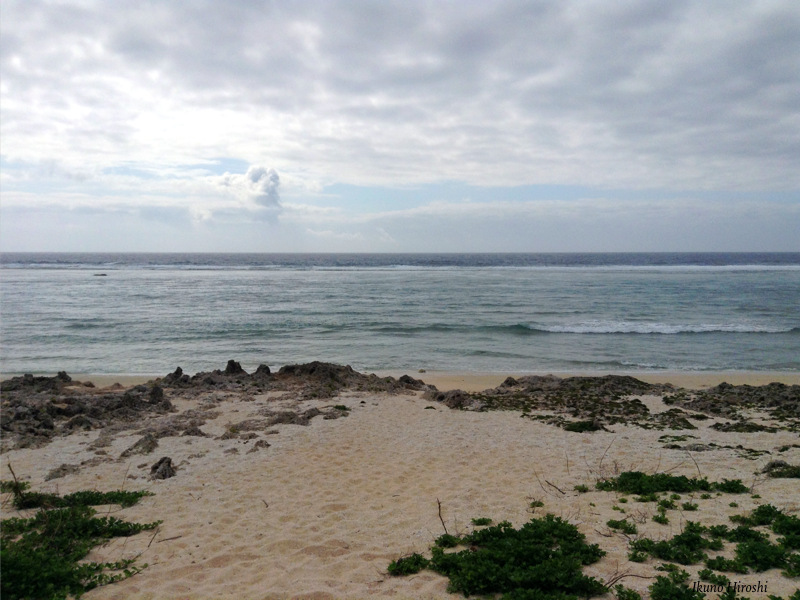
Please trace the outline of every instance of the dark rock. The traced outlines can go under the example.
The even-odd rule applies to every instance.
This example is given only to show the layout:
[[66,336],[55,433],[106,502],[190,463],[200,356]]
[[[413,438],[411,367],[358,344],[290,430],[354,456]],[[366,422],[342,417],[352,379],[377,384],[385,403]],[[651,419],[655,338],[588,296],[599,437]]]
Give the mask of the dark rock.
[[716,448],[708,444],[696,443],[692,443],[694,444],[689,444],[681,448],[688,451],[697,452],[701,452],[713,450]]
[[60,478],[72,474],[80,472],[80,467],[76,465],[63,464],[58,467],[50,471],[45,477],[45,481],[49,481],[53,479]]
[[134,444],[121,454],[120,458],[126,458],[134,454],[149,454],[158,447],[158,441],[156,437],[153,433],[147,433]]
[[269,366],[268,366],[264,364],[259,364],[254,374],[258,376],[270,375],[271,373]]
[[258,440],[254,445],[248,452],[248,454],[253,453],[263,448],[269,448],[270,446],[271,445],[264,440]]
[[315,408],[310,408],[304,412],[299,415],[296,423],[300,425],[307,426],[312,418],[323,413],[319,409]]
[[163,457],[150,467],[150,478],[155,480],[158,479],[167,479],[173,477],[177,474],[177,469],[173,464],[171,458],[167,457]]
[[413,378],[406,374],[399,377],[398,381],[404,388],[412,390],[419,390],[428,389],[428,386],[421,380]]
[[279,424],[291,424],[305,426],[309,425],[311,419],[323,413],[318,408],[311,408],[300,414],[290,411],[280,411],[276,412],[268,411],[262,411],[268,418],[264,426],[271,426]]
[[239,363],[233,360],[229,360],[226,365],[225,374],[228,375],[232,375],[247,374],[243,369]]
[[350,413],[350,409],[344,410],[340,408],[334,407],[329,409],[328,409],[322,413],[324,420],[333,420],[348,416]]
[[179,365],[174,372],[169,374],[163,378],[163,383],[170,385],[175,385],[184,384],[189,382],[189,376],[184,374],[181,367]]
[[73,431],[77,429],[86,430],[90,430],[93,428],[93,424],[91,420],[86,416],[82,414],[78,414],[73,417],[63,425],[63,429],[69,431]]
[[5,392],[17,391],[26,389],[32,392],[59,392],[72,379],[63,371],[54,377],[35,377],[31,374],[26,374],[19,376],[0,382],[0,391]]
[[39,427],[50,430],[54,429],[55,425],[53,420],[44,407],[38,411],[38,415]]
[[310,363],[291,365],[286,365],[279,370],[278,375],[287,376],[292,376],[307,379],[318,380],[330,380],[338,382],[343,382],[349,377],[357,373],[349,365],[345,366],[316,361]]
[[208,437],[208,435],[204,432],[197,426],[190,426],[183,431],[182,435],[185,436]]
[[785,460],[770,460],[765,466],[761,473],[769,473],[775,470],[784,469],[791,466]]
[[430,400],[442,403],[448,407],[454,409],[472,410],[479,411],[484,407],[483,403],[479,400],[470,396],[469,394],[461,390],[451,390],[443,392],[434,390],[424,393],[423,399]]
[[232,430],[243,432],[250,431],[260,431],[266,428],[268,422],[264,419],[257,419],[247,419],[233,425],[231,427]]
[[159,403],[164,399],[164,395],[163,388],[155,384],[151,389],[149,394],[149,398],[151,403]]

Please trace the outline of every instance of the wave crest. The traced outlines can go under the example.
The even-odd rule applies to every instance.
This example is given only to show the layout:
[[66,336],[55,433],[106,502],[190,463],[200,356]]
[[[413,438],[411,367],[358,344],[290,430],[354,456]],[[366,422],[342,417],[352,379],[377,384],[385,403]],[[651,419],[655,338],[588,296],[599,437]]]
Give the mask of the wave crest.
[[562,325],[539,325],[527,326],[530,331],[544,333],[601,334],[659,334],[664,335],[714,333],[763,333],[768,334],[800,332],[800,328],[787,328],[747,323],[736,323],[724,324],[714,323],[680,324],[634,322],[588,321],[581,323]]

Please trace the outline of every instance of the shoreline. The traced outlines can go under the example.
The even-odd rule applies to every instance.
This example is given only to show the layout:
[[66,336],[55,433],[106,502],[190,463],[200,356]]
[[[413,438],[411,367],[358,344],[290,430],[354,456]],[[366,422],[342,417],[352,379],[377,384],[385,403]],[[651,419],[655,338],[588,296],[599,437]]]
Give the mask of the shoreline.
[[[511,377],[554,375],[563,378],[579,376],[595,377],[609,375],[630,376],[648,383],[659,384],[667,383],[689,389],[702,389],[715,386],[724,382],[734,385],[760,386],[775,382],[791,385],[800,385],[800,372],[770,371],[567,371],[476,372],[426,370],[422,372],[411,370],[392,370],[371,371],[381,377],[391,376],[397,378],[403,375],[407,375],[435,386],[442,391],[458,389],[468,392],[478,392],[499,386],[506,378]],[[67,373],[75,382],[90,382],[99,388],[108,387],[117,384],[127,387],[143,384],[158,378],[162,378],[167,374],[113,374]],[[22,373],[0,374],[0,381],[22,375]],[[55,373],[35,374],[35,376],[54,376]]]

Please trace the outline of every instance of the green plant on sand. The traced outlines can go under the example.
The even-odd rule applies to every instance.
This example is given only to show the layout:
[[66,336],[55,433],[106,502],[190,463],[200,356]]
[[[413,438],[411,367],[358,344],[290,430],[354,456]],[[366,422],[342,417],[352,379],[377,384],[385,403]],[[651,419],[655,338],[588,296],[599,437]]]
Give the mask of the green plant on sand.
[[549,514],[539,519],[533,519],[517,530],[507,521],[457,538],[459,546],[466,546],[464,550],[447,552],[438,543],[431,548],[432,556],[429,560],[417,554],[391,562],[387,571],[393,575],[406,575],[427,568],[446,576],[450,579],[448,590],[466,595],[502,594],[504,599],[533,598],[540,600],[563,600],[592,597],[606,593],[607,589],[601,582],[582,573],[582,566],[597,562],[605,553],[596,545],[589,545],[576,527],[558,517]]
[[704,478],[698,479],[659,473],[651,475],[636,471],[628,471],[619,474],[619,476],[599,481],[596,485],[597,489],[604,491],[615,491],[624,493],[644,495],[662,492],[676,492],[685,493],[699,491],[718,491],[728,493],[743,493],[749,490],[740,480],[724,480],[720,482],[709,482]]
[[41,508],[33,517],[3,519],[0,537],[0,562],[2,566],[0,593],[4,600],[60,600],[70,596],[79,597],[85,592],[98,586],[122,580],[139,572],[148,565],[136,565],[134,559],[103,563],[81,562],[92,548],[114,537],[125,537],[156,528],[162,521],[144,524],[132,523],[113,517],[97,517],[92,505],[117,503],[128,507],[149,492],[79,492],[62,497],[51,494],[27,492],[24,484],[14,482],[14,486],[3,488],[14,493],[14,505],[23,508]]

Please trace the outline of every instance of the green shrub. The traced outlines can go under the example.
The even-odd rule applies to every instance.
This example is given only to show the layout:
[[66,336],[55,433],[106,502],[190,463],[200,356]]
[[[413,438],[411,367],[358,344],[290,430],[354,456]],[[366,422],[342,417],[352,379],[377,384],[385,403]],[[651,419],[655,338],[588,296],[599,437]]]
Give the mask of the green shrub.
[[[2,577],[0,591],[4,599],[48,600],[65,598],[69,595],[79,597],[85,592],[95,587],[123,579],[138,572],[147,565],[137,566],[132,559],[111,563],[80,562],[92,548],[114,537],[124,537],[157,527],[161,522],[142,524],[130,523],[114,517],[96,517],[96,511],[80,501],[90,502],[97,499],[99,492],[80,492],[60,498],[54,494],[15,493],[15,501],[22,495],[34,499],[44,499],[41,510],[31,518],[10,518],[2,521],[0,560],[2,564]],[[129,505],[148,493],[132,492],[127,495],[113,497]],[[47,506],[63,504],[67,507],[47,510]],[[102,504],[111,503],[104,495]]]
[[668,518],[665,514],[661,513],[660,513],[653,516],[652,519],[654,522],[665,525],[669,523],[669,519]]
[[601,481],[596,484],[597,488],[604,491],[616,491],[626,493],[643,495],[661,492],[671,492],[686,493],[698,491],[710,491],[715,490],[727,493],[742,493],[748,490],[739,480],[729,480],[725,479],[721,482],[709,483],[705,478],[697,479],[691,479],[684,476],[676,476],[660,473],[649,475],[638,471],[621,473],[618,477]]
[[705,564],[709,569],[713,569],[719,571],[731,572],[743,574],[748,572],[748,568],[737,560],[726,559],[723,557],[717,557],[712,559],[708,559]]
[[800,518],[794,515],[785,515],[781,514],[775,518],[772,524],[772,530],[777,534],[783,536],[777,540],[784,546],[796,550],[800,550]]
[[773,544],[765,540],[753,540],[741,542],[737,545],[736,552],[736,561],[745,566],[751,568],[757,572],[761,572],[773,568],[781,568],[786,565],[787,557],[787,550],[782,546]]
[[658,508],[666,510],[671,510],[676,508],[675,502],[671,499],[663,499],[658,502]]
[[492,523],[492,519],[487,517],[484,517],[480,518],[473,518],[471,521],[473,525],[478,526],[486,526],[491,524]]
[[625,534],[632,535],[637,533],[637,529],[635,524],[631,523],[626,520],[609,520],[606,525],[611,528],[619,531]]
[[708,582],[714,585],[721,586],[729,586],[731,582],[728,578],[723,575],[716,574],[709,569],[704,569],[699,571],[698,575],[701,581]]
[[626,588],[620,584],[615,586],[614,590],[617,600],[642,600],[641,595],[637,592],[633,590]]
[[724,546],[720,540],[706,537],[707,528],[699,524],[687,521],[684,531],[671,539],[656,542],[648,538],[642,538],[631,543],[632,550],[647,553],[657,558],[686,565],[695,564],[706,558],[705,550],[720,550]]
[[434,543],[436,547],[443,548],[453,548],[457,546],[461,543],[461,538],[454,536],[450,534],[444,534],[437,538]]
[[725,493],[746,493],[749,489],[738,479],[731,480],[723,479],[723,481],[712,484],[712,489]]
[[603,426],[592,420],[587,420],[585,421],[576,421],[563,424],[563,429],[567,431],[581,433],[598,431],[603,430]]
[[665,474],[657,474],[649,475],[642,472],[622,472],[618,477],[598,482],[597,488],[604,491],[615,491],[639,495],[670,491],[691,492],[697,485],[705,485],[706,490],[711,488],[706,480],[700,480],[705,483],[699,483],[695,480],[691,480],[684,476],[676,476]]
[[746,526],[759,526],[771,524],[783,512],[771,505],[767,504],[758,507],[751,512],[749,516],[737,515],[730,516],[731,521],[740,523]]
[[26,490],[30,488],[30,482],[19,482],[8,480],[2,480],[0,483],[0,493],[19,493]]
[[706,595],[685,585],[689,578],[689,574],[685,571],[677,569],[661,569],[667,572],[667,576],[658,576],[653,584],[649,588],[652,600],[702,600]]
[[432,557],[429,561],[418,555],[395,561],[390,567],[394,575],[411,568],[429,568],[450,578],[448,591],[468,595],[505,594],[505,598],[530,598],[558,600],[580,597],[586,598],[606,593],[607,589],[598,581],[581,573],[582,566],[594,563],[605,554],[597,545],[589,545],[576,527],[552,514],[539,519],[533,519],[517,530],[505,521],[484,529],[477,530],[460,538],[460,543],[469,548],[455,552],[446,552],[437,545],[431,547]]
[[631,562],[635,562],[642,563],[647,561],[649,554],[640,550],[633,550],[629,553],[628,557]]
[[430,561],[418,553],[413,553],[412,555],[392,561],[388,567],[389,574],[396,576],[400,576],[418,573],[420,571],[429,567]]
[[13,504],[18,510],[36,508],[62,508],[78,506],[94,506],[110,504],[118,504],[126,508],[134,505],[143,497],[153,495],[150,491],[126,491],[120,490],[108,492],[102,492],[90,490],[77,492],[61,497],[55,494],[23,491],[14,495]]

